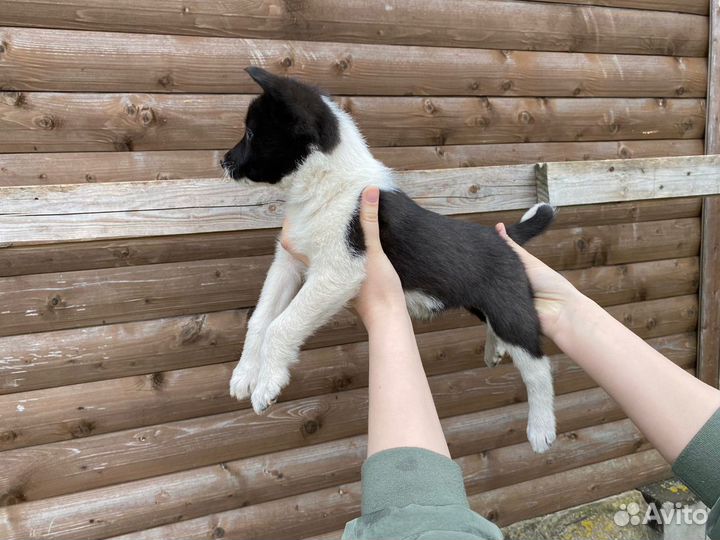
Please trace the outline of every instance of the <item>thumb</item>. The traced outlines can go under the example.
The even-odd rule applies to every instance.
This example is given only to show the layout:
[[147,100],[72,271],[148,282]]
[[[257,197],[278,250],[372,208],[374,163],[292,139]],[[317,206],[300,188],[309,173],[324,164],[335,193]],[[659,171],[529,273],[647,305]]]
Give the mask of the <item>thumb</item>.
[[382,249],[380,241],[378,219],[379,201],[379,188],[375,186],[370,186],[363,190],[360,213],[360,221],[364,236],[365,245],[368,252],[377,251],[381,251]]
[[526,266],[539,260],[514,241],[507,233],[504,223],[497,223],[495,229],[498,234],[513,250],[520,258],[521,260]]

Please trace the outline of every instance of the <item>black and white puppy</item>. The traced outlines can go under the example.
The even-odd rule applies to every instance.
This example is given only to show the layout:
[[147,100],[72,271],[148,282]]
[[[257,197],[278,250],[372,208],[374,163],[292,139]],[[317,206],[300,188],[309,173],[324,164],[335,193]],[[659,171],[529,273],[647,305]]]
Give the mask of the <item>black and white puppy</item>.
[[[399,274],[411,316],[424,319],[450,308],[465,308],[487,323],[487,346],[486,364],[496,366],[505,352],[510,354],[527,388],[529,405],[528,438],[535,452],[546,451],[556,438],[551,367],[540,346],[540,325],[533,301],[533,293],[520,259],[491,228],[443,216],[421,208],[396,186],[393,171],[374,159],[353,120],[321,91],[292,79],[277,76],[254,66],[246,70],[264,91],[248,108],[244,138],[223,157],[222,166],[231,178],[279,185],[286,194],[286,215],[292,224],[290,242],[311,261],[307,268],[278,246],[255,310],[249,322],[243,353],[230,382],[230,393],[240,400],[250,396],[256,413],[269,408],[289,381],[289,367],[297,361],[301,345],[356,295],[365,277],[364,241],[358,218],[360,194],[365,187],[376,184],[381,190],[379,219],[382,247]],[[540,204],[530,209],[520,222],[507,228],[511,238],[521,244],[544,231],[555,216],[552,206]]]

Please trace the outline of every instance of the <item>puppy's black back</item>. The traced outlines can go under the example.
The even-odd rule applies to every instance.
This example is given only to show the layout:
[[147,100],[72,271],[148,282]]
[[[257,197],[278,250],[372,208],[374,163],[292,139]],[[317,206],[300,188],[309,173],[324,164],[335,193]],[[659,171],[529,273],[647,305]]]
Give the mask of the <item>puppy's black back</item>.
[[[381,191],[379,212],[380,237],[383,249],[397,271],[405,290],[422,292],[438,300],[447,308],[465,308],[482,318],[487,317],[498,335],[507,342],[521,346],[537,357],[542,356],[539,341],[539,323],[533,303],[532,290],[521,262],[515,253],[493,229],[476,224],[454,219],[423,209],[401,191]],[[348,244],[358,253],[364,252],[365,247],[363,234],[357,212],[348,227]],[[548,219],[541,206],[537,215],[520,230],[524,236],[539,229],[539,223]]]

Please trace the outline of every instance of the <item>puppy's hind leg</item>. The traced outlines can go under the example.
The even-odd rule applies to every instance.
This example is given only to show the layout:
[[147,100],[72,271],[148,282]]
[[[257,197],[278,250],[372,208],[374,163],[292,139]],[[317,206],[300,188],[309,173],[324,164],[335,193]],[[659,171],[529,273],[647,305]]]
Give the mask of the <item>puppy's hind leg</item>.
[[486,337],[484,349],[484,360],[487,367],[493,368],[498,366],[507,352],[506,344],[498,338],[487,318],[481,310],[477,308],[472,307],[467,309],[485,323],[486,327]]
[[534,356],[522,347],[509,345],[508,349],[526,387],[529,407],[527,433],[531,446],[536,453],[542,453],[548,450],[556,438],[556,420],[554,410],[554,392],[551,366],[547,356],[538,357]]
[[484,360],[487,367],[493,368],[498,366],[502,362],[503,358],[507,352],[506,344],[498,338],[490,323],[486,321],[486,337],[484,353]]

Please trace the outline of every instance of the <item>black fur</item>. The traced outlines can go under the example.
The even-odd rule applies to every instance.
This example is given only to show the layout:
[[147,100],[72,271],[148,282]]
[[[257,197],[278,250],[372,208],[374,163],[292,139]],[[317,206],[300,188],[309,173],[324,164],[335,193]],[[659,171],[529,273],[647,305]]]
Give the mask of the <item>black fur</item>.
[[221,165],[234,179],[247,178],[256,182],[276,183],[296,169],[297,165],[309,155],[314,147],[328,153],[339,144],[339,128],[337,119],[322,99],[322,94],[319,90],[289,78],[277,76],[257,67],[251,67],[246,70],[265,92],[249,105],[245,123],[246,131],[240,142],[224,156]]
[[[417,290],[436,298],[447,308],[465,308],[483,320],[487,318],[498,336],[505,342],[520,346],[536,357],[542,356],[540,341],[540,325],[533,301],[533,292],[521,262],[515,253],[493,229],[468,222],[454,219],[423,209],[401,191],[381,191],[379,218],[380,232],[383,249],[397,271],[405,291]],[[516,224],[508,228],[508,234],[519,243],[523,243],[547,228],[555,215],[551,207],[541,207],[535,216],[526,222]],[[359,254],[364,251],[364,237],[356,212],[348,226],[347,240],[350,248]]]

